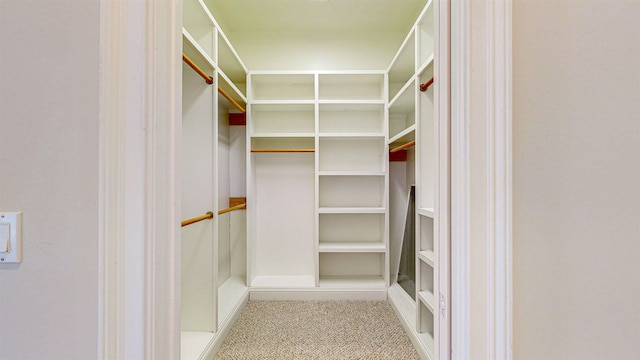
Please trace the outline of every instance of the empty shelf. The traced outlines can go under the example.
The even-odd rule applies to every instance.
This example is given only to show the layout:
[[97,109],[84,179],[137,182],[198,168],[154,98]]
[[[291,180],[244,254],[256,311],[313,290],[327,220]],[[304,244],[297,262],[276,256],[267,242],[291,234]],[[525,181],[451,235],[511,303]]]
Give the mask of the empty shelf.
[[420,251],[418,255],[419,259],[430,265],[432,267],[434,266],[434,262],[435,256],[433,251]]
[[380,242],[356,242],[353,241],[349,242],[320,242],[319,247],[319,252],[385,252],[385,247],[384,243]]

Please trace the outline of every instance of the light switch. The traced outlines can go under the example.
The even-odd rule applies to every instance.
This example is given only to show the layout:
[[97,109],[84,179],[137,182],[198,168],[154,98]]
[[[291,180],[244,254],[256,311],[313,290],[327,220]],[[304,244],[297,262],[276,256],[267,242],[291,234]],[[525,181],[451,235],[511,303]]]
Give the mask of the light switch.
[[8,223],[0,223],[0,253],[6,253],[10,252],[11,248],[11,241],[10,224]]
[[0,264],[22,263],[22,244],[21,227],[22,223],[21,218],[22,213],[18,212],[0,212]]

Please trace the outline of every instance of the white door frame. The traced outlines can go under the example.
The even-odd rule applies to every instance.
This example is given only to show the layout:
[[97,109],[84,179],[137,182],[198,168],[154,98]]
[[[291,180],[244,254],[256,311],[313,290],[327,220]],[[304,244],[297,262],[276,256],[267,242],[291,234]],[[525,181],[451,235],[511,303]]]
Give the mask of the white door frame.
[[182,4],[173,0],[100,0],[101,42],[100,154],[99,185],[100,210],[99,229],[99,346],[97,359],[180,359],[179,331],[180,300],[180,183],[179,151],[181,134],[181,63],[178,55],[182,47],[181,30]]
[[[101,0],[100,200],[99,259],[99,359],[179,359],[180,300],[180,164],[179,153],[181,133],[181,67],[180,63],[182,8],[180,0]],[[511,237],[511,0],[468,0],[451,2],[452,144],[451,184],[452,254],[451,314],[452,359],[511,359],[512,334]],[[478,281],[470,282],[471,272]]]
[[451,176],[452,260],[452,359],[512,359],[512,255],[511,162],[512,156],[511,137],[511,81],[512,48],[511,37],[511,0],[467,0],[452,2],[452,105],[452,171]]

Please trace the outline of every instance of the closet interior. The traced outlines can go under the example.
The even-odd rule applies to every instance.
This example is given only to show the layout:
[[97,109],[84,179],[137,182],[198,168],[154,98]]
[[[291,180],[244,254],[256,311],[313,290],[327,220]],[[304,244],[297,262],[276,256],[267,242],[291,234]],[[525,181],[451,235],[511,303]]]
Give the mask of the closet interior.
[[204,0],[183,1],[182,161],[182,214],[181,359],[212,359],[248,300],[389,300],[422,358],[446,359],[448,340],[448,224],[448,118],[440,116],[439,100],[443,96],[439,75],[437,2],[427,1],[422,11],[407,22],[415,22],[387,69],[369,70],[248,70]]

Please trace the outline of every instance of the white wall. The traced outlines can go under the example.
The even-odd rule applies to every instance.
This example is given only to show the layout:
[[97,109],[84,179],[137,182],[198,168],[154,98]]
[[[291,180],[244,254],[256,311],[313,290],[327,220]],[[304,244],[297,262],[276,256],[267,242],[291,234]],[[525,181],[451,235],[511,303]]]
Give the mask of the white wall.
[[279,32],[273,31],[265,32],[246,32],[228,33],[230,40],[249,70],[378,70],[387,68],[407,33],[389,32],[322,32]]
[[98,122],[99,81],[99,1],[23,1],[0,1],[0,165],[0,211],[23,211],[24,262],[18,266],[0,265],[0,359],[91,359],[96,357],[98,346]]
[[514,359],[637,359],[640,353],[640,212],[640,67],[640,1],[535,1],[513,0],[513,93],[514,287]]

